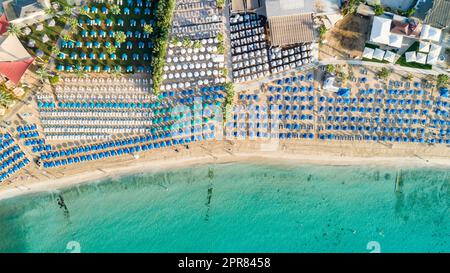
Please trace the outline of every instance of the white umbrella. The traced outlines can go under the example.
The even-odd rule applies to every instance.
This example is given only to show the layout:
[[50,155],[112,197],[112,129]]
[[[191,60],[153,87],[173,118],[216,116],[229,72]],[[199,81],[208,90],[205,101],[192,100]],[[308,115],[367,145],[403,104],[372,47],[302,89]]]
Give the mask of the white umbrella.
[[49,40],[49,36],[48,38],[47,34],[44,34],[42,37],[42,41],[43,43],[47,43]]
[[27,28],[24,28],[23,33],[26,35],[30,35],[32,31],[31,30],[29,27],[25,27]]

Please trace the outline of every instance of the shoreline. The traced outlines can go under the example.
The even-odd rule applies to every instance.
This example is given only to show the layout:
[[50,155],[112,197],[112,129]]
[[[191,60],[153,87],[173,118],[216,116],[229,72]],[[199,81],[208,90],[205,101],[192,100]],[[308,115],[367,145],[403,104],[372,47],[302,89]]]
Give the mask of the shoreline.
[[210,164],[245,163],[265,164],[277,166],[315,165],[330,166],[367,166],[395,168],[406,168],[410,167],[425,168],[443,168],[450,169],[450,158],[446,157],[437,157],[429,156],[425,159],[418,156],[388,156],[390,155],[372,157],[352,155],[337,155],[331,152],[323,152],[315,154],[306,153],[293,153],[289,151],[277,151],[267,152],[254,150],[252,151],[238,151],[234,153],[203,153],[199,155],[188,155],[181,158],[171,157],[164,159],[160,159],[151,157],[141,159],[137,162],[116,162],[111,166],[88,169],[72,174],[65,175],[60,178],[53,178],[41,180],[35,179],[24,184],[18,184],[12,183],[0,188],[0,201],[2,200],[35,193],[53,191],[110,178],[132,175],[138,173],[142,173],[157,172]]

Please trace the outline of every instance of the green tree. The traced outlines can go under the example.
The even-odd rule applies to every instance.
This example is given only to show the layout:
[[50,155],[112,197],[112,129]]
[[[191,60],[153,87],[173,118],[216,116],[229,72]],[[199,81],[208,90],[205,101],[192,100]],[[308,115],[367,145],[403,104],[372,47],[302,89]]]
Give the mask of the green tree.
[[326,65],[326,69],[325,67],[326,72],[331,73],[329,74],[334,74],[336,70],[335,66],[330,64]]
[[390,70],[384,67],[377,73],[377,75],[380,79],[387,80],[389,77],[391,73],[391,71]]
[[222,9],[223,9],[225,5],[225,1],[227,0],[217,0],[216,2],[217,8]]
[[56,10],[51,7],[46,9],[45,10],[45,14],[46,14],[52,17],[56,15],[57,14]]
[[219,33],[217,36],[217,40],[218,38],[219,43],[223,43],[224,41],[224,37],[223,33]]
[[326,27],[323,25],[322,24],[319,28],[319,35],[322,40],[325,35],[327,31]]
[[194,41],[193,47],[197,49],[200,49],[202,45],[200,41],[199,40],[195,40],[197,41]]
[[64,14],[68,16],[72,15],[72,7],[69,6],[65,6],[63,10]]
[[184,38],[182,43],[183,45],[183,47],[190,47],[192,43],[192,41],[188,38]]
[[175,36],[176,37],[172,37],[172,41],[171,39],[172,44],[176,44],[181,41],[180,40],[179,38]]
[[112,54],[116,53],[117,49],[114,45],[109,45],[111,46],[107,47],[107,50],[108,54]]
[[109,9],[113,15],[117,15],[120,14],[121,10],[119,6],[116,4],[112,4],[114,5],[111,5]]
[[37,77],[38,76],[40,81],[43,82],[45,78],[46,80],[50,75],[48,71],[45,67],[41,67],[36,70]]
[[439,74],[437,77],[437,87],[446,87],[448,84],[449,79],[448,75],[444,74]]
[[416,11],[417,10],[413,7],[411,8],[406,12],[406,16],[409,17],[413,16],[413,15]]
[[60,47],[55,46],[53,47],[52,47],[51,51],[51,55],[57,56],[55,55],[57,55],[61,52],[59,48]]
[[358,6],[362,1],[363,0],[350,0],[348,1],[347,1],[342,10],[344,15],[351,14],[355,13]]
[[144,32],[148,34],[152,34],[153,32],[153,27],[149,24],[145,24],[143,28]]
[[0,105],[7,107],[8,106],[14,101],[14,99],[13,95],[9,92],[8,91],[3,85],[2,88],[0,90]]
[[228,110],[232,109],[233,102],[234,100],[234,96],[235,92],[234,91],[234,87],[232,83],[228,82],[224,84],[226,95],[222,110],[223,110],[223,115],[225,118],[225,120],[228,119],[227,114],[231,112]]
[[374,7],[374,11],[375,15],[379,16],[380,15],[384,14],[384,10],[382,6],[380,5],[375,5]]
[[67,20],[67,24],[69,25],[72,32],[73,32],[77,31],[78,27],[78,23],[76,19],[74,18],[68,18]]
[[79,14],[83,16],[87,16],[88,18],[92,19],[90,15],[89,16],[89,12],[85,10],[85,9],[81,7],[79,10]]
[[224,54],[225,52],[225,47],[223,43],[219,43],[221,44],[218,44],[217,49],[217,53],[220,54]]
[[122,31],[120,31],[116,33],[114,37],[115,37],[115,41],[120,44],[125,42],[127,37],[126,38],[126,34]]
[[72,34],[67,32],[63,34],[62,37],[65,41],[68,41],[72,39]]
[[14,35],[18,37],[22,35],[22,34],[19,27],[15,24],[11,24],[11,22],[7,30],[8,35],[9,34]]
[[53,85],[57,84],[58,83],[60,79],[59,75],[53,75],[55,76],[51,76],[49,79],[50,83]]
[[405,80],[410,81],[413,79],[413,75],[410,73],[409,73],[405,76]]
[[165,57],[167,50],[167,45],[168,41],[169,33],[171,26],[172,18],[175,7],[175,0],[168,0],[166,1],[158,1],[155,14],[156,14],[156,30],[155,41],[153,50],[152,67],[153,86],[154,94],[158,95],[162,81],[163,68],[165,63]]

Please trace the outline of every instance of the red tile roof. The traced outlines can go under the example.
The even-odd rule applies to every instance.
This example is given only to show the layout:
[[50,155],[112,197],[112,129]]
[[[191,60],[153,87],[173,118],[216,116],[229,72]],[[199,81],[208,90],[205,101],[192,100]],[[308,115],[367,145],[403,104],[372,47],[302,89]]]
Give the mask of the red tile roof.
[[5,14],[2,14],[0,17],[0,35],[4,34],[8,29],[9,25],[9,21],[7,19]]
[[34,58],[30,58],[24,60],[9,62],[0,62],[0,73],[8,78],[8,79],[16,84],[18,84],[21,78],[25,72],[32,63],[34,60]]

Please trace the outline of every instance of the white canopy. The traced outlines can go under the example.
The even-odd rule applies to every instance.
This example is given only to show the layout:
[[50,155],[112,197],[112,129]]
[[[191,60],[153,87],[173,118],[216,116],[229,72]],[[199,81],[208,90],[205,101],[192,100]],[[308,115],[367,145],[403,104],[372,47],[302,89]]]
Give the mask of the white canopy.
[[426,63],[427,55],[428,54],[418,52],[416,55],[416,62],[419,63],[424,64]]
[[427,64],[435,64],[437,61],[442,48],[440,45],[434,44],[432,43],[430,47],[430,49],[427,58]]
[[367,47],[365,47],[363,53],[362,57],[364,58],[371,59],[373,58],[374,49]]
[[403,37],[402,35],[394,34],[390,34],[389,37],[389,41],[388,45],[392,47],[399,48],[401,48],[402,47]]
[[391,51],[386,51],[385,55],[384,56],[384,60],[389,61],[387,62],[393,63],[395,58],[396,54]]
[[420,41],[419,46],[419,51],[422,52],[426,53],[429,52],[430,47],[430,43],[425,41]]
[[407,62],[415,62],[416,60],[416,52],[414,51],[410,51],[405,53],[406,61]]
[[382,18],[384,17],[375,16],[373,21],[370,38],[370,41],[373,42],[386,45],[397,48],[401,48],[403,40],[403,35],[393,34],[390,32],[392,19]]
[[15,35],[9,35],[5,36],[5,35],[0,37],[0,61],[4,62],[5,61],[17,61],[31,58],[31,56],[23,46],[19,40]]
[[378,48],[376,49],[375,50],[373,56],[373,58],[379,60],[383,60],[385,53],[385,51]]
[[435,44],[431,44],[429,52],[429,54],[438,56],[440,54],[442,47],[439,45]]
[[373,18],[372,31],[371,29],[370,41],[383,44],[388,44],[389,42],[389,36],[390,32],[391,20],[386,18],[376,16]]
[[438,59],[438,56],[436,55],[428,54],[427,59],[427,64],[428,64],[432,65],[436,63]]
[[420,34],[420,38],[423,39],[439,42],[441,36],[442,30],[437,28],[432,27],[429,25],[424,25]]

